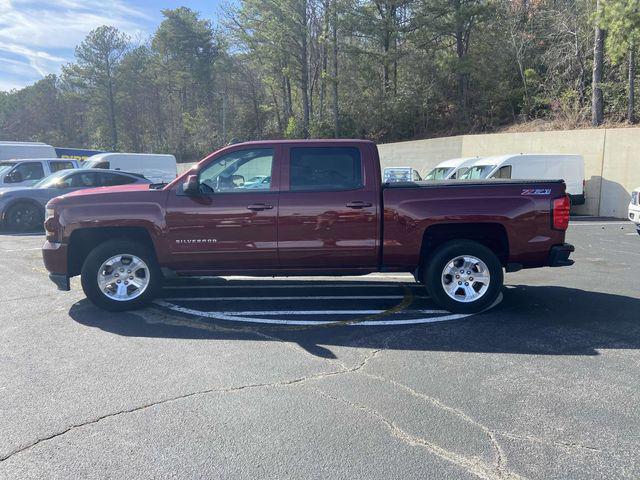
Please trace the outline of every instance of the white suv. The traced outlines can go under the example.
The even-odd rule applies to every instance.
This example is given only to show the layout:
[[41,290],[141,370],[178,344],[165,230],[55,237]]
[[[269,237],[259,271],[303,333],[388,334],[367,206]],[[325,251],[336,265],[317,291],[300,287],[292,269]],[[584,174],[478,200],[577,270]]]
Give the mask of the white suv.
[[636,225],[638,229],[638,233],[640,234],[640,186],[632,192],[631,201],[629,205],[629,209],[628,214],[629,220],[633,221]]
[[11,187],[22,187],[31,186],[43,178],[60,170],[78,168],[80,163],[76,160],[60,158],[41,158],[39,159],[26,159],[6,160],[0,161],[0,188]]

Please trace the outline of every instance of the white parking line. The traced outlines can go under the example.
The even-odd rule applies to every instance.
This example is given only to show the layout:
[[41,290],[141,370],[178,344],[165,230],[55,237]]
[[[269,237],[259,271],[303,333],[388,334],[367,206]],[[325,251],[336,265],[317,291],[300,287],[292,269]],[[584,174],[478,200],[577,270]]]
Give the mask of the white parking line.
[[11,253],[16,252],[31,251],[40,250],[43,248],[41,247],[36,247],[32,248],[20,249],[0,250],[0,253]]
[[[249,311],[221,312],[227,315],[240,316],[265,315],[290,315],[294,316],[313,315],[373,315],[380,314],[388,310],[309,310],[287,311]],[[442,314],[450,313],[444,310],[403,310],[397,313]]]
[[[283,296],[263,297],[264,296],[255,297],[173,297],[164,298],[164,300],[171,301],[262,301],[266,300],[270,301],[283,300],[358,300],[370,299],[368,300],[387,299],[400,299],[404,298],[404,295],[387,295],[383,296]],[[426,296],[416,296],[413,298],[429,298]]]
[[627,222],[623,221],[615,222],[617,221],[614,221],[610,222],[570,222],[569,226],[596,226],[619,225],[629,225],[629,226],[633,225],[633,223],[628,221]]
[[367,284],[333,284],[285,285],[236,285],[185,285],[173,286],[167,285],[163,286],[163,289],[171,290],[174,289],[183,289],[187,290],[192,289],[216,289],[220,288],[231,289],[278,289],[329,288],[367,288],[371,287],[376,288],[393,288],[406,286],[410,288],[419,288],[422,286],[418,284],[412,285],[406,285],[402,283],[388,284],[377,284],[370,282]]
[[[316,321],[273,319],[236,315],[232,313],[250,313],[248,312],[213,312],[201,311],[175,305],[165,301],[158,300],[154,303],[174,311],[201,317],[236,322],[282,325],[311,326],[318,326],[334,324],[339,322],[334,320],[326,321]],[[360,321],[354,320],[353,326],[369,326],[400,325],[434,323],[461,319],[470,316],[469,314],[450,314],[445,316],[395,320],[372,320]],[[425,314],[440,313],[440,310],[408,310],[401,313],[416,314]],[[361,311],[353,311],[345,310],[337,313],[347,315],[354,314]],[[335,311],[324,311],[315,315],[321,315],[336,314]],[[277,314],[283,312],[251,312],[251,314],[261,313],[268,314]],[[348,320],[340,320],[341,323],[349,324]],[[294,314],[298,315],[308,313],[301,311]],[[385,311],[374,311],[377,313],[381,313]]]
[[[345,280],[358,280],[358,281],[370,279],[383,279],[390,280],[394,279],[405,280],[411,282],[415,282],[413,275],[409,273],[371,273],[373,274],[361,275],[348,275],[340,276],[340,279]],[[193,276],[189,278],[207,279],[216,278],[222,278],[228,280],[259,280],[265,277],[233,275],[228,276],[217,277],[207,276]],[[278,278],[293,280],[299,280],[303,281],[312,278],[316,281],[323,276],[301,276],[292,275],[288,276],[283,276]]]

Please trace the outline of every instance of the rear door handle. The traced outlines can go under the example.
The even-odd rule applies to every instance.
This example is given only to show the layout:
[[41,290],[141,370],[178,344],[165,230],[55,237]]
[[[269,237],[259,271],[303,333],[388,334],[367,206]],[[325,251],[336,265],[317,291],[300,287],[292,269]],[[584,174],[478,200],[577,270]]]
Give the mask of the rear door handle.
[[257,203],[259,204],[251,204],[247,206],[247,209],[254,211],[261,211],[266,210],[273,209],[272,205],[261,203]]
[[346,204],[346,207],[355,209],[359,209],[369,207],[373,206],[372,205],[372,204],[368,202],[358,201],[353,201],[355,202],[350,202]]

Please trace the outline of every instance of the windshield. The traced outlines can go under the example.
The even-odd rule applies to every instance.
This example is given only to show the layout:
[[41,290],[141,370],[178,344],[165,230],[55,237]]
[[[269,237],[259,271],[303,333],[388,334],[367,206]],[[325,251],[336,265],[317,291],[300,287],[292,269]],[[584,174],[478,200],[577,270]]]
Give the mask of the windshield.
[[15,164],[16,163],[10,162],[0,162],[0,175],[1,175],[8,172]]
[[461,167],[463,168],[459,168],[453,175],[453,179],[454,178],[458,179],[463,177],[463,175],[470,169],[467,167]]
[[458,177],[461,179],[482,179],[487,178],[488,174],[495,168],[495,165],[478,165],[470,168],[462,175]]
[[96,159],[97,160],[90,160],[86,161],[82,164],[82,168],[95,168],[108,169],[110,168],[110,164],[108,161]]
[[441,180],[446,179],[448,175],[452,169],[451,167],[438,167],[433,169],[425,176],[425,180]]
[[51,188],[55,186],[61,179],[63,179],[68,172],[68,170],[61,170],[54,173],[44,178],[38,182],[34,184],[32,188]]

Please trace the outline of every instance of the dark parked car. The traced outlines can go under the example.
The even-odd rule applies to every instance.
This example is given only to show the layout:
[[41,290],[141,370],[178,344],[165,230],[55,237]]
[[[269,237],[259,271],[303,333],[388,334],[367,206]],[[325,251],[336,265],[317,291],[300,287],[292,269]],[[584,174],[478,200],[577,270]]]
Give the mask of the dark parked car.
[[6,229],[14,231],[32,231],[41,228],[44,221],[45,207],[47,202],[53,198],[76,190],[83,189],[133,184],[147,184],[151,182],[140,175],[123,172],[113,172],[100,169],[70,169],[59,171],[50,175],[31,187],[0,188],[0,224]]

